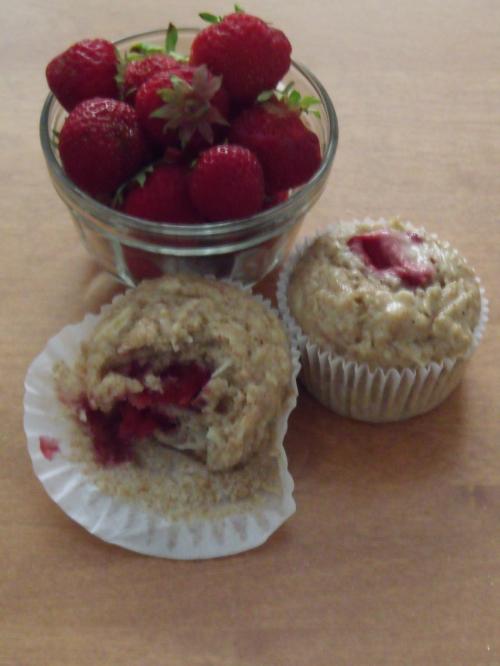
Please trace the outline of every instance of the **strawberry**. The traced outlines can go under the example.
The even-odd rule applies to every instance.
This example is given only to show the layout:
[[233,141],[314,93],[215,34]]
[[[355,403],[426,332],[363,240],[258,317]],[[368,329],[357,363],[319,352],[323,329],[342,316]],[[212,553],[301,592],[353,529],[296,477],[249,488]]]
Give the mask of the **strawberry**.
[[264,202],[264,210],[270,209],[288,200],[289,196],[288,191],[279,191],[274,194],[269,196],[266,196]]
[[421,237],[416,234],[400,234],[385,230],[382,230],[349,238],[348,244],[349,248],[360,257],[367,266],[378,271],[388,271],[399,277],[403,283],[410,287],[424,287],[434,279],[435,271],[431,263],[418,261],[411,251],[411,245],[423,243]]
[[124,441],[119,438],[120,415],[117,408],[108,414],[93,409],[88,405],[84,408],[87,426],[91,436],[94,450],[94,454],[97,462],[105,466],[109,466],[118,464],[132,460],[133,456],[132,446],[130,441]]
[[75,44],[51,60],[46,69],[46,76],[49,87],[64,108],[70,111],[80,102],[86,99],[97,97],[118,98],[119,91],[116,78],[119,59],[114,45],[105,39],[86,39]]
[[182,408],[187,408],[192,407],[194,401],[209,381],[212,374],[208,368],[195,362],[182,364],[180,363],[175,363],[169,366],[162,374],[163,387],[161,395],[160,403],[166,405],[170,404]]
[[157,428],[165,431],[176,428],[175,422],[166,415],[138,409],[128,402],[121,402],[115,406],[111,412],[105,413],[93,409],[89,406],[85,407],[86,420],[92,439],[96,461],[105,466],[116,465],[133,460],[133,445],[136,440],[140,440],[152,436]]
[[190,181],[190,188],[191,200],[202,216],[210,221],[217,221],[235,219],[251,216],[262,209],[264,198],[264,181],[262,169],[256,156],[249,150],[241,146],[228,144],[215,146],[201,153],[192,173]]
[[161,277],[163,272],[158,259],[155,255],[141,249],[125,245],[122,248],[124,260],[128,270],[132,277],[135,283],[145,279],[151,279]]
[[229,102],[226,91],[221,88],[221,78],[212,76],[205,66],[194,68],[187,65],[178,64],[177,68],[156,74],[141,85],[136,96],[135,106],[140,123],[150,138],[159,146],[189,145],[195,149],[213,143],[214,139],[213,124],[227,125],[225,118],[228,112]]
[[167,71],[178,66],[178,62],[172,57],[163,53],[155,54],[136,60],[132,60],[126,65],[123,77],[124,92],[125,100],[130,103],[134,104],[136,93],[143,83],[157,73],[163,71]]
[[195,362],[187,363],[174,363],[169,366],[161,373],[162,387],[161,392],[145,389],[142,393],[129,395],[128,401],[137,409],[142,410],[161,405],[172,405],[182,408],[189,408],[210,379],[211,373],[208,368]]
[[63,165],[68,175],[78,187],[95,197],[104,200],[111,196],[118,186],[138,171],[149,158],[149,152],[137,120],[135,112],[128,104],[112,99],[94,98],[80,103],[71,111],[62,128],[59,138],[59,151]]
[[234,120],[229,133],[230,142],[245,146],[256,154],[264,171],[267,193],[272,194],[298,186],[308,181],[319,168],[321,161],[321,152],[318,138],[315,133],[308,129],[301,120],[299,111],[289,107],[286,102],[273,97],[263,104],[258,103],[245,110]]
[[222,75],[224,86],[231,97],[243,102],[252,102],[262,91],[274,88],[290,67],[291,45],[284,33],[271,27],[259,18],[238,11],[221,19],[205,14],[199,16],[213,23],[198,34],[192,43],[190,61],[192,65],[206,64],[213,73]]
[[200,220],[190,201],[188,189],[188,172],[186,168],[181,166],[165,164],[159,164],[147,175],[142,185],[138,184],[125,195],[122,210],[128,215],[158,222],[183,223],[192,223]]

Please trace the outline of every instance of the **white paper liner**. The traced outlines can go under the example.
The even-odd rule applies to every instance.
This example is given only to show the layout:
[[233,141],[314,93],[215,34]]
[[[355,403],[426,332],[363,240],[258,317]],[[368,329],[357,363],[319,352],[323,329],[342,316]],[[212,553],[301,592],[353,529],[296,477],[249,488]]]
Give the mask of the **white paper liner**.
[[[172,520],[142,508],[137,504],[104,494],[83,471],[83,465],[70,461],[72,423],[57,398],[52,374],[55,361],[63,361],[72,366],[79,352],[81,342],[87,338],[109,306],[104,306],[98,315],[87,314],[81,323],[67,326],[48,342],[46,347],[31,364],[25,380],[24,415],[24,427],[34,471],[48,494],[71,518],[100,539],[143,554],[175,559],[204,559],[231,555],[257,547],[266,541],[295,511],[296,506],[293,497],[293,480],[288,471],[286,454],[283,445],[289,415],[295,406],[298,393],[296,379],[300,370],[299,353],[296,346],[292,345],[293,376],[291,380],[291,394],[276,432],[276,441],[279,446],[279,470],[282,496],[261,492],[258,508],[240,509],[235,504],[235,512],[217,519]],[[50,461],[41,453],[40,436],[56,439],[60,449]],[[270,303],[257,294],[253,296],[271,310]]]
[[[336,413],[355,419],[374,423],[404,420],[431,410],[445,400],[461,380],[467,361],[479,344],[488,321],[489,307],[484,291],[477,277],[481,298],[481,311],[470,348],[463,358],[456,359],[446,358],[440,363],[432,362],[426,366],[414,369],[380,368],[370,369],[369,364],[350,361],[327,350],[323,350],[309,339],[292,316],[289,309],[287,295],[289,279],[298,260],[319,236],[331,233],[338,225],[332,224],[305,240],[296,247],[280,273],[277,286],[277,298],[279,311],[290,334],[296,341],[301,353],[302,370],[300,378],[310,393],[322,404]],[[367,218],[363,222],[374,223],[373,219]],[[382,217],[377,223],[387,222]],[[437,240],[437,235],[431,234],[431,238]]]

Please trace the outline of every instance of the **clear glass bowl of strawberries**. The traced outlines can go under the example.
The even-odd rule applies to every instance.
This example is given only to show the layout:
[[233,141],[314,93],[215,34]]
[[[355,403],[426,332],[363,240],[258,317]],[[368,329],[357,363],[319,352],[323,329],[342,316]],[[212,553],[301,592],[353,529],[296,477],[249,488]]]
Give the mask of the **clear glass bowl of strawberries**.
[[291,45],[283,32],[238,8],[226,17],[200,14],[208,24],[203,30],[169,28],[128,37],[113,44],[103,39],[87,39],[75,44],[49,62],[46,73],[51,93],[44,104],[40,124],[41,143],[54,187],[68,208],[88,251],[102,266],[128,285],[166,273],[187,271],[235,279],[249,285],[259,281],[282,261],[303,219],[322,192],[335,155],[338,138],[338,124],[332,101],[323,86],[307,68],[291,60]]

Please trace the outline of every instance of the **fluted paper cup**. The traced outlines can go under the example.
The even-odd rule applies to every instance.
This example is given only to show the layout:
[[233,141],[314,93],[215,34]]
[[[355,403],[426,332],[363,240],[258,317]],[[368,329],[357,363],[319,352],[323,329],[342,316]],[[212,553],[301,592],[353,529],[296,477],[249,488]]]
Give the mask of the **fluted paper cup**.
[[375,423],[403,420],[429,411],[444,401],[460,382],[468,360],[480,342],[488,319],[488,302],[477,277],[481,298],[481,307],[479,320],[474,332],[471,344],[466,354],[459,358],[445,358],[440,363],[432,362],[422,367],[404,368],[393,368],[371,367],[366,363],[359,363],[336,354],[315,344],[303,331],[290,312],[287,294],[290,277],[296,264],[305,252],[320,235],[331,233],[335,228],[335,224],[303,241],[292,253],[281,272],[277,283],[277,298],[279,311],[290,334],[300,349],[302,369],[300,379],[307,389],[321,404],[339,414],[359,420]]
[[[31,364],[25,380],[24,423],[29,452],[35,473],[49,495],[67,515],[100,539],[143,554],[176,559],[202,559],[230,555],[254,548],[265,542],[294,512],[293,481],[288,471],[286,454],[283,445],[289,414],[296,405],[297,395],[296,378],[300,369],[298,349],[291,345],[292,370],[290,396],[274,429],[274,446],[278,449],[279,492],[260,491],[250,507],[248,502],[233,502],[212,517],[208,514],[198,517],[178,518],[156,513],[134,502],[103,493],[86,473],[83,465],[73,461],[71,453],[72,434],[75,424],[58,399],[53,377],[53,365],[60,360],[72,366],[79,353],[81,343],[87,339],[109,306],[104,306],[99,315],[89,314],[79,324],[67,326],[48,342],[47,346]],[[269,308],[269,303],[260,297],[254,296]]]

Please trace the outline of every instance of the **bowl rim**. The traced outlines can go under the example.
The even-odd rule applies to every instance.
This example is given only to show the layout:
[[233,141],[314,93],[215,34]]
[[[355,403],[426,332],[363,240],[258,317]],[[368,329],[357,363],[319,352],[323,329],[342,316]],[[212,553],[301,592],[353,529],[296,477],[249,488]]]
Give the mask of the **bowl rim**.
[[[188,238],[211,238],[239,232],[247,233],[283,220],[290,217],[296,209],[300,209],[310,199],[309,195],[329,172],[338,146],[339,127],[337,115],[331,98],[319,79],[304,65],[292,59],[290,69],[294,67],[315,89],[326,112],[329,128],[325,151],[319,168],[309,181],[292,192],[287,200],[250,217],[219,222],[187,224],[156,222],[128,215],[99,202],[79,188],[70,180],[57,160],[49,132],[49,115],[52,107],[57,101],[53,93],[48,93],[42,108],[39,125],[39,134],[43,152],[51,175],[57,179],[75,202],[92,215],[118,231],[126,230],[150,233],[156,236],[174,236]],[[165,29],[156,29],[138,33],[115,40],[113,44],[118,47],[127,42],[165,34]],[[180,34],[198,33],[201,28],[183,27],[177,29]]]

